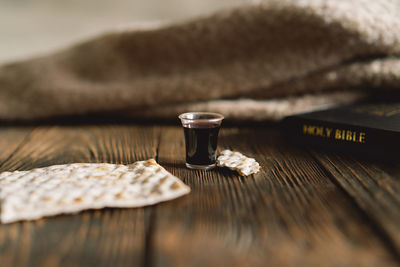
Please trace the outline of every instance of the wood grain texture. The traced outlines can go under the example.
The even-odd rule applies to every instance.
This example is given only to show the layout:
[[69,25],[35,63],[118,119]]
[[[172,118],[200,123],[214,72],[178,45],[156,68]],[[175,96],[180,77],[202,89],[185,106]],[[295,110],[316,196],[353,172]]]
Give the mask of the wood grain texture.
[[[385,165],[359,160],[349,157],[332,154],[318,153],[314,152],[313,154],[318,161],[324,166],[331,176],[333,180],[343,188],[376,225],[390,242],[396,252],[400,255],[400,175],[396,173],[399,165]],[[388,174],[392,171],[392,175]]]
[[274,131],[258,129],[251,130],[226,129],[222,132],[220,147],[238,150],[257,159],[263,167],[263,171],[255,176],[243,178],[228,170],[194,171],[184,168],[184,145],[181,129],[172,127],[163,129],[159,150],[159,162],[192,187],[192,194],[173,203],[165,203],[156,207],[155,232],[153,236],[154,258],[154,265],[161,266],[304,266],[396,266],[397,262],[392,253],[388,252],[387,244],[376,234],[374,229],[365,219],[351,199],[333,184],[319,164],[303,151],[294,149],[281,142]]
[[[146,232],[150,223],[150,209],[109,209],[83,212],[77,215],[67,216],[58,216],[31,222],[16,223],[8,225],[0,225],[0,258],[1,266],[124,266],[144,265],[145,260]],[[2,170],[22,170],[51,165],[75,162],[92,162],[129,163],[155,157],[157,148],[158,130],[151,127],[137,127],[121,126],[53,127],[41,126],[30,132],[28,140],[19,146],[2,164]]]
[[[224,129],[221,134],[220,148],[229,148],[238,150],[257,159],[263,167],[262,173],[245,178],[225,169],[215,169],[211,171],[195,171],[186,169],[184,165],[184,142],[182,128],[171,126],[107,125],[87,126],[39,126],[34,129],[10,127],[0,130],[0,170],[23,170],[55,164],[75,162],[95,162],[126,163],[155,157],[160,164],[191,186],[192,192],[185,197],[151,207],[136,209],[109,209],[83,212],[76,215],[57,216],[36,221],[0,225],[0,266],[236,266],[398,266],[397,251],[392,247],[397,237],[390,239],[388,235],[397,234],[396,222],[399,209],[395,204],[398,199],[398,179],[400,171],[397,167],[363,163],[351,159],[325,158],[321,153],[316,155],[289,146],[280,140],[274,128]],[[375,198],[382,201],[381,205],[394,214],[384,216],[380,213],[368,211],[370,202],[362,200],[372,187],[376,193]],[[365,192],[343,185],[341,179],[350,184],[350,174],[362,185]]]
[[24,143],[28,141],[30,132],[32,131],[32,127],[1,127],[0,130],[0,168],[2,168],[2,164],[14,153],[19,150],[19,149]]

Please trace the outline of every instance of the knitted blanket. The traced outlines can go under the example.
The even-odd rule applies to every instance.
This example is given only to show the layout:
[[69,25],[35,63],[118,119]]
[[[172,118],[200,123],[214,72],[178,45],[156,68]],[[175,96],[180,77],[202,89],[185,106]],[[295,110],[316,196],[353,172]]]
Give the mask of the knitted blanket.
[[82,42],[62,51],[20,62],[0,66],[0,120],[27,120],[49,118],[57,116],[103,113],[136,118],[174,118],[180,113],[186,111],[214,111],[222,113],[229,118],[239,120],[278,120],[286,115],[318,108],[358,101],[370,95],[396,92],[400,87],[400,2],[396,0],[271,0],[263,2],[253,2],[189,21],[145,29],[136,29],[113,32]]

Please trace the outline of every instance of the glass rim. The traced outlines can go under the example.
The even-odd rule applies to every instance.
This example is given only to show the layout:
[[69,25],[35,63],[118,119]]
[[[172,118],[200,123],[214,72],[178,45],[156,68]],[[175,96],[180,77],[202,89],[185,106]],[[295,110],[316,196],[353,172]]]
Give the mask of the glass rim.
[[[221,114],[212,112],[185,112],[187,113],[183,113],[178,116],[182,121],[201,122],[218,122],[223,120],[224,118],[225,117]],[[211,118],[201,118],[201,115],[202,116],[208,116]],[[199,116],[200,118],[196,118],[193,116]]]

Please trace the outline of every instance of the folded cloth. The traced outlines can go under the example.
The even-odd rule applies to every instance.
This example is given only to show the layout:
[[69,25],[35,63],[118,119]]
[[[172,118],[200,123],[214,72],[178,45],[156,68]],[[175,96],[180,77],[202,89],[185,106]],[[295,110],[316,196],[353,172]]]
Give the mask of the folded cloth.
[[153,118],[173,118],[177,113],[189,110],[209,110],[223,112],[227,118],[251,120],[279,119],[286,115],[321,107],[357,101],[371,94],[396,91],[400,86],[400,3],[395,0],[272,0],[254,2],[190,21],[155,28],[114,32],[80,43],[60,52],[0,67],[0,119],[10,120],[38,119],[66,115],[76,115],[98,113],[121,114],[125,116]]

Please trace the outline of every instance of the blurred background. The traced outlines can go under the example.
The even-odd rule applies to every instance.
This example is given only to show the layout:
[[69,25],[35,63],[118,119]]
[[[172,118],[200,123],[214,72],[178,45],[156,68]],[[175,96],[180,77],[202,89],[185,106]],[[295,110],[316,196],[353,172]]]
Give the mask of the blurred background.
[[146,23],[155,23],[185,20],[212,12],[218,9],[224,8],[246,2],[244,0],[123,0],[5,0],[0,0],[0,64],[25,58],[65,47],[77,40],[83,40],[98,34],[118,28],[127,28]]

